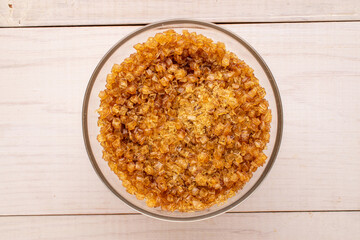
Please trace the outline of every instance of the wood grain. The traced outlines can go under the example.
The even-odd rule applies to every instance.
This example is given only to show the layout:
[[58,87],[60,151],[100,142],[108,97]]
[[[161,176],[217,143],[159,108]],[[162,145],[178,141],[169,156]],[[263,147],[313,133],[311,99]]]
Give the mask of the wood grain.
[[[133,212],[111,193],[103,184],[92,169],[83,144],[81,125],[81,110],[84,91],[93,70],[104,53],[117,41],[137,27],[93,27],[68,28],[0,29],[0,110],[1,114],[0,123],[0,215],[107,213],[124,213]],[[260,188],[234,211],[340,210],[360,210],[360,163],[359,159],[360,151],[360,103],[359,98],[360,80],[360,23],[313,23],[309,24],[274,24],[224,25],[229,29],[243,37],[254,46],[265,59],[273,72],[279,86],[284,106],[285,123],[283,141],[278,158],[272,171]],[[11,221],[28,221],[29,226],[34,223],[29,219],[15,218]],[[15,224],[8,228],[18,229]],[[83,226],[90,229],[92,224]],[[66,221],[60,218],[53,221]],[[335,217],[328,221],[337,221]],[[346,217],[349,221],[354,219]]]
[[200,222],[188,223],[164,222],[148,218],[142,215],[92,216],[15,217],[0,218],[0,239],[24,240],[41,240],[70,239],[74,240],[83,239],[91,240],[122,239],[132,240],[137,239],[154,239],[158,240],[179,239],[205,239],[209,240],[226,239],[260,240],[265,239],[287,240],[320,239],[332,240],[339,239],[353,239],[360,235],[359,221],[360,223],[360,213],[351,213],[338,212],[334,213],[276,213],[270,214],[266,213],[228,214]]
[[0,2],[0,26],[31,26],[86,25],[129,24],[141,24],[171,18],[189,18],[198,19],[216,22],[271,22],[278,21],[282,22],[295,21],[326,21],[349,20],[360,20],[360,1],[356,0],[345,0],[341,1],[335,0],[295,0],[291,1],[285,0],[277,0],[273,1],[267,0],[249,1],[241,0],[237,1],[229,0],[216,1],[218,0],[182,1],[172,0],[164,1],[160,0],[150,1],[134,0],[130,1],[102,0],[104,1],[92,0],[57,0],[53,1],[43,0],[9,0]]

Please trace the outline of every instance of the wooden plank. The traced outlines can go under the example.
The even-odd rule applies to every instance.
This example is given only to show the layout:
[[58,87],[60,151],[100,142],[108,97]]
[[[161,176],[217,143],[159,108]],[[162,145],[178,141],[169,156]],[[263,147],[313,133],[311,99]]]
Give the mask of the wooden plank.
[[210,240],[225,239],[249,239],[253,240],[262,239],[292,240],[315,239],[333,240],[338,239],[353,239],[360,234],[360,212],[347,213],[343,212],[329,213],[304,213],[264,213],[226,214],[211,219],[198,222],[188,223],[165,222],[153,219],[140,215],[77,216],[33,217],[6,217],[0,218],[0,230],[2,239],[22,240],[43,239],[49,240],[62,239],[85,239],[89,240],[122,239],[132,240],[139,239],[156,239],[160,240],[175,239],[206,239]]
[[[72,28],[0,29],[0,70],[1,74],[0,89],[0,195],[0,215],[34,214],[120,213],[133,212],[111,193],[99,179],[91,167],[83,144],[81,128],[81,110],[84,91],[93,70],[101,57],[113,44],[136,27],[117,27],[85,28]],[[360,87],[360,23],[314,23],[310,24],[273,24],[229,25],[225,26],[249,41],[265,59],[271,68],[280,88],[284,107],[285,124],[283,141],[279,156],[272,171],[260,188],[246,201],[237,207],[235,211],[339,210],[360,210],[360,160],[360,123],[359,118],[360,104],[358,91]]]
[[159,0],[151,1],[134,0],[130,1],[102,0],[104,1],[90,0],[73,0],[69,1],[59,0],[54,1],[40,0],[11,0],[0,2],[0,26],[40,26],[63,25],[96,25],[119,24],[142,24],[169,18],[188,18],[204,20],[215,22],[242,22],[307,21],[326,21],[349,20],[360,20],[360,2],[356,0],[344,0],[340,2],[336,0],[292,0],[294,1],[280,0],[273,1],[267,0],[251,1],[241,0],[237,1],[233,0],[227,0],[219,1],[215,0],[185,1],[170,0],[166,1]]

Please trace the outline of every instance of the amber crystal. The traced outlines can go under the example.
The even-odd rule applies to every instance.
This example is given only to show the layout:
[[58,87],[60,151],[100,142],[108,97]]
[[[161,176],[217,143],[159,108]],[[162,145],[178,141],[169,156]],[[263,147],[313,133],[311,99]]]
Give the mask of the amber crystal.
[[202,210],[216,204],[220,204],[236,194],[250,179],[254,171],[265,163],[267,157],[263,152],[269,140],[271,116],[268,103],[265,99],[265,90],[260,85],[251,68],[234,54],[226,50],[223,43],[215,43],[210,39],[202,35],[185,31],[180,34],[170,30],[149,38],[146,42],[134,45],[136,52],[119,64],[115,64],[107,78],[106,90],[99,92],[100,102],[98,125],[100,129],[98,140],[103,148],[103,157],[118,176],[129,193],[136,195],[138,199],[145,200],[149,207],[160,207],[164,210],[173,211],[189,211]]

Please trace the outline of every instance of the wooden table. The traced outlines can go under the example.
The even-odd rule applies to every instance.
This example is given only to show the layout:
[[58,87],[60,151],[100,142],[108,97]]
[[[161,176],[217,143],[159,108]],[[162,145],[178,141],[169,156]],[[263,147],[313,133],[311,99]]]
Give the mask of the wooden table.
[[[175,1],[55,0],[3,0],[0,5],[0,47],[0,239],[202,239],[358,239],[360,234],[360,0],[348,0],[242,1],[228,0]],[[272,171],[260,188],[244,202],[230,212],[206,221],[190,223],[172,223],[152,219],[135,212],[114,196],[100,180],[89,162],[82,139],[81,114],[83,96],[92,71],[105,52],[117,41],[143,24],[172,17],[185,17],[215,22],[244,38],[262,55],[272,71],[280,89],[284,110],[284,131],[281,149]]]

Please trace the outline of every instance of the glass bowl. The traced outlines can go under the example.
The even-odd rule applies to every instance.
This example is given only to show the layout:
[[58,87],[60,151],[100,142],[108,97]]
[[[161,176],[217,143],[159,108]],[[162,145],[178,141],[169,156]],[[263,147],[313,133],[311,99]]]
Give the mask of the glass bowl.
[[[124,202],[135,210],[148,216],[163,220],[176,221],[189,221],[200,220],[212,217],[228,211],[236,206],[250,195],[259,185],[264,179],[273,165],[279,149],[282,133],[283,117],[281,101],[278,89],[272,74],[264,61],[258,53],[247,43],[242,39],[233,33],[217,25],[205,22],[190,20],[177,19],[154,23],[141,28],[125,37],[114,45],[105,55],[101,60],[95,69],[88,84],[84,98],[82,116],[82,124],[84,140],[88,155],[95,170],[101,179],[110,190]],[[219,41],[225,43],[227,50],[232,52],[254,69],[254,73],[266,91],[266,97],[273,115],[271,125],[270,140],[264,153],[269,157],[265,165],[255,172],[251,180],[233,197],[228,199],[226,203],[220,206],[216,205],[208,209],[202,211],[188,212],[172,212],[164,211],[159,208],[151,208],[147,206],[144,200],[139,200],[133,195],[127,193],[117,175],[111,171],[106,161],[102,160],[102,148],[97,140],[99,129],[97,125],[98,115],[96,111],[99,108],[100,100],[98,96],[99,92],[105,88],[106,80],[106,75],[111,72],[112,65],[115,63],[120,63],[131,54],[135,52],[134,45],[146,41],[148,37],[153,37],[157,32],[162,32],[169,29],[173,29],[178,32],[187,29],[203,35],[212,39],[216,42]]]

